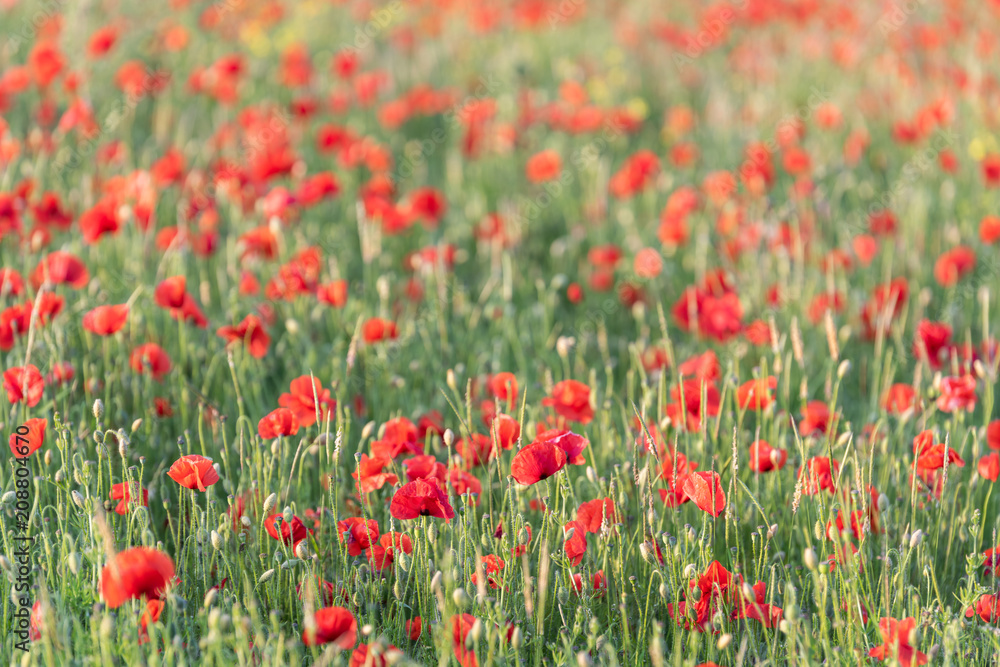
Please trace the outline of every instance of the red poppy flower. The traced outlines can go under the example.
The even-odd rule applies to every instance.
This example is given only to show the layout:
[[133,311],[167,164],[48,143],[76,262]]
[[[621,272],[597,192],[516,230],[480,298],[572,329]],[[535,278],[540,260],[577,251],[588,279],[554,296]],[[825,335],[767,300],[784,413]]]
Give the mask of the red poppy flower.
[[544,480],[557,473],[565,467],[567,461],[566,452],[551,441],[536,441],[523,448],[515,454],[511,463],[511,474],[518,483],[524,485],[531,485]]
[[564,541],[564,550],[572,565],[576,566],[580,564],[587,550],[586,533],[587,535],[586,527],[576,521],[571,521],[564,525],[563,531],[566,538]]
[[89,281],[89,273],[86,267],[80,259],[70,253],[62,251],[54,251],[41,260],[32,273],[31,278],[32,285],[37,289],[44,283],[54,284],[67,284],[75,289],[79,289],[86,286]]
[[543,399],[542,404],[553,407],[558,415],[566,419],[583,424],[589,423],[594,415],[594,410],[590,403],[590,388],[584,383],[574,380],[565,380],[556,384],[553,388],[551,397]]
[[302,632],[302,641],[307,647],[332,643],[343,651],[352,648],[357,640],[357,621],[350,611],[341,607],[324,607],[315,612],[315,633],[310,632],[309,627]]
[[470,614],[457,614],[451,618],[452,630],[453,649],[456,660],[459,662],[460,667],[478,667],[478,661],[474,649],[468,645],[471,633],[473,628],[477,622],[476,618]]
[[940,395],[937,399],[937,406],[940,411],[948,413],[960,410],[971,411],[975,409],[977,398],[976,392],[977,386],[977,381],[975,376],[971,374],[967,374],[960,376],[955,376],[943,378],[940,385]]
[[806,461],[805,465],[799,470],[799,479],[804,479],[803,492],[809,495],[816,495],[825,489],[833,493],[835,489],[835,477],[839,470],[839,463],[835,461],[831,464],[830,459],[826,457],[814,457]]
[[335,280],[329,283],[317,286],[317,298],[319,302],[327,304],[337,308],[341,308],[345,306],[348,298],[348,285],[347,280]]
[[752,411],[761,410],[765,410],[772,404],[773,400],[770,391],[777,388],[777,379],[773,376],[769,376],[765,378],[750,380],[742,384],[737,390],[737,403],[742,409]]
[[317,422],[317,398],[319,405],[319,420],[324,420],[328,412],[332,411],[336,405],[336,401],[331,398],[331,393],[329,389],[323,389],[322,384],[318,378],[303,375],[290,382],[290,393],[281,394],[278,401],[279,405],[292,411],[300,426],[309,427]]
[[281,407],[274,410],[259,421],[258,426],[258,432],[261,438],[266,439],[272,439],[283,436],[286,437],[294,435],[299,431],[299,424],[295,415],[290,408]]
[[16,430],[10,435],[9,442],[12,453],[15,458],[27,458],[39,449],[44,443],[47,420],[44,418],[32,418],[25,421],[22,426],[27,429],[27,433],[20,433]]
[[891,386],[883,397],[881,403],[882,407],[890,414],[901,414],[906,411],[916,407],[916,392],[911,385],[898,383]]
[[983,622],[994,624],[1000,622],[1000,597],[992,594],[983,594],[977,601],[975,605],[966,610],[965,615],[968,619],[978,615]]
[[940,255],[934,264],[934,277],[942,287],[949,287],[953,286],[974,269],[976,264],[976,254],[972,249],[966,246],[958,246]]
[[121,330],[126,323],[129,312],[129,304],[119,304],[121,305],[98,306],[84,315],[82,322],[83,328],[97,335],[104,336],[111,335]]
[[827,432],[831,417],[831,412],[825,402],[821,401],[810,401],[802,410],[802,418],[799,423],[800,435],[804,436],[819,433],[825,434]]
[[491,433],[495,433],[498,444],[504,449],[510,450],[520,437],[521,427],[517,420],[510,416],[505,414],[500,414],[491,419]]
[[943,468],[945,464],[945,457],[947,452],[947,464],[963,467],[964,461],[953,448],[947,446],[943,443],[935,444],[933,431],[925,430],[916,436],[913,441],[914,453],[917,458],[916,467],[918,472],[927,472]]
[[306,538],[310,532],[299,517],[293,515],[291,522],[285,522],[282,514],[273,514],[265,519],[264,524],[266,530],[273,539],[280,541],[289,546],[296,544],[301,540]]
[[951,342],[952,330],[950,326],[942,323],[929,321],[925,319],[918,323],[915,334],[915,340],[913,346],[914,356],[922,358],[925,350],[930,367],[935,370],[940,368]]
[[721,477],[716,473],[708,471],[690,473],[684,480],[683,489],[685,494],[701,509],[713,517],[718,517],[726,506],[726,498],[721,483]]
[[608,525],[618,522],[617,519],[614,502],[611,498],[604,498],[582,503],[577,511],[576,522],[582,526],[587,533],[596,533],[600,531],[602,524],[606,521]]
[[396,664],[401,653],[395,646],[390,644],[385,646],[371,644],[361,644],[354,651],[351,656],[348,667],[389,667],[389,665]]
[[981,220],[979,228],[979,234],[981,241],[985,244],[992,244],[1000,240],[1000,216],[992,215],[987,215]]
[[130,366],[135,372],[142,374],[148,371],[156,381],[160,381],[171,369],[172,363],[166,352],[158,345],[154,343],[147,343],[135,348],[130,356]]
[[44,390],[44,379],[36,366],[30,364],[24,367],[13,367],[3,372],[3,382],[9,402],[13,404],[20,402],[26,403],[28,407],[35,407],[41,400]]
[[243,343],[252,356],[259,359],[265,357],[271,340],[259,318],[253,314],[248,314],[237,326],[223,326],[217,330],[217,335],[225,339],[228,345]]
[[403,465],[406,471],[408,482],[417,479],[433,477],[443,484],[446,480],[447,469],[445,465],[437,460],[431,455],[417,455],[403,461]]
[[186,455],[179,458],[168,471],[167,475],[183,487],[194,490],[196,489],[203,492],[207,491],[207,487],[212,485],[219,481],[219,476],[211,459],[198,455]]
[[456,495],[460,498],[470,494],[474,497],[476,505],[478,504],[482,489],[481,482],[473,475],[467,471],[454,468],[448,471],[448,481],[454,489]]
[[395,531],[391,531],[380,536],[379,540],[379,544],[388,551],[392,552],[399,550],[406,554],[411,554],[413,550],[413,546],[412,541],[408,535]]
[[763,440],[759,440],[749,445],[750,461],[749,466],[752,471],[760,473],[781,470],[787,461],[788,451],[774,448],[767,442]]
[[741,596],[737,599],[738,605],[733,611],[731,616],[732,620],[743,619],[753,619],[758,621],[766,628],[776,628],[783,618],[783,610],[779,607],[771,605],[766,602],[766,585],[761,581],[751,587],[754,599],[748,600]]
[[124,550],[113,557],[102,570],[100,582],[100,590],[105,602],[110,609],[118,608],[131,599],[159,599],[174,576],[174,564],[171,558],[162,552],[151,548],[138,547]]
[[401,520],[414,519],[420,516],[429,516],[443,518],[447,524],[456,514],[449,502],[447,495],[435,479],[430,479],[417,479],[407,483],[397,490],[392,499],[390,506],[390,513],[393,517]]
[[555,445],[564,451],[566,455],[567,463],[573,465],[582,465],[586,463],[583,453],[589,443],[585,437],[567,430],[546,430],[538,433],[534,442],[546,441]]
[[[488,585],[492,589],[497,589],[502,587],[503,583],[503,577],[502,572],[505,568],[505,564],[503,560],[494,554],[489,554],[482,557],[481,561]],[[471,575],[471,581],[473,585],[478,585],[478,580],[477,575],[474,571]]]
[[120,501],[116,507],[115,512],[120,515],[124,515],[128,513],[130,503],[133,507],[143,506],[147,506],[149,493],[148,489],[142,488],[142,499],[141,503],[137,502],[139,486],[138,482],[131,482],[129,483],[121,483],[113,485],[110,493],[110,499]]
[[364,341],[368,343],[373,343],[388,340],[396,339],[398,334],[397,327],[394,322],[381,318],[376,317],[370,319],[365,322],[362,328],[362,336]]
[[395,474],[383,472],[384,468],[389,464],[388,460],[375,457],[370,457],[362,453],[358,466],[358,470],[351,475],[357,482],[360,493],[370,493],[380,489],[387,484],[394,485],[398,482],[398,478]]
[[148,624],[158,622],[166,603],[160,600],[153,599],[147,601],[145,610],[140,618],[139,627],[139,645],[143,645],[149,641],[148,630]]
[[981,457],[977,465],[977,469],[980,476],[993,482],[997,481],[998,476],[1000,476],[1000,454],[993,452],[989,454]]
[[898,621],[890,617],[883,617],[878,624],[883,640],[883,644],[872,649],[868,652],[868,656],[884,661],[894,657],[904,667],[920,666],[928,662],[928,657],[910,644],[916,631],[916,620],[911,617]]
[[357,556],[377,542],[379,537],[379,528],[376,520],[366,520],[361,517],[352,517],[338,522],[337,529],[340,540],[348,545],[348,552],[350,556]]
[[516,402],[518,394],[518,385],[516,377],[513,373],[507,372],[502,372],[494,375],[489,379],[488,384],[489,390],[494,397],[501,401],[507,401],[509,405]]
[[404,630],[411,641],[418,641],[422,633],[422,618],[418,616],[405,621]]
[[562,162],[558,153],[554,150],[549,149],[538,152],[529,159],[526,165],[526,175],[529,181],[533,183],[541,183],[559,178],[560,173],[562,169]]
[[678,368],[679,374],[685,378],[692,378],[696,380],[703,380],[706,382],[711,382],[721,377],[721,368],[718,361],[717,356],[713,350],[709,350],[702,354],[694,356],[680,364]]

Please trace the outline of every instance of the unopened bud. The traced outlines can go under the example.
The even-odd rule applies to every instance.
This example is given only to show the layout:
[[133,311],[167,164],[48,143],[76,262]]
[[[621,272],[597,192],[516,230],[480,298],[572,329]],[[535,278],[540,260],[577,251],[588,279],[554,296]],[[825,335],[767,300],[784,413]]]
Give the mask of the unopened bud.
[[100,421],[103,417],[105,413],[105,410],[103,402],[101,399],[96,399],[93,404],[92,412],[96,420]]
[[819,564],[818,558],[816,552],[810,547],[805,550],[803,554],[803,561],[807,568],[812,571],[816,570]]

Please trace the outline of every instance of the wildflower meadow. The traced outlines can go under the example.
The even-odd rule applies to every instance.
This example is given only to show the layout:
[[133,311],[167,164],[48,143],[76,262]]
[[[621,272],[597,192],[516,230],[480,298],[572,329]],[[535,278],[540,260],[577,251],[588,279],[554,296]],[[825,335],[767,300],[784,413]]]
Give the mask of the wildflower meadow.
[[29,666],[617,666],[998,665],[1000,654],[1000,411],[994,405],[1000,350],[1000,1],[676,0],[0,0],[0,431],[11,447],[0,466],[0,664]]

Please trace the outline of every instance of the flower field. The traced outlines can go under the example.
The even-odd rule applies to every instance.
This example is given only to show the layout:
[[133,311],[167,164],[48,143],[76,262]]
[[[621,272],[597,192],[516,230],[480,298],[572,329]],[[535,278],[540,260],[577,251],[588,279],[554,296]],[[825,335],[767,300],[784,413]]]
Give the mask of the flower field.
[[172,0],[150,3],[0,0],[0,423],[11,450],[0,468],[0,663],[15,665],[635,666],[996,665],[1000,659],[1000,427],[995,392],[1000,356],[1000,2],[765,0],[659,3],[648,0]]

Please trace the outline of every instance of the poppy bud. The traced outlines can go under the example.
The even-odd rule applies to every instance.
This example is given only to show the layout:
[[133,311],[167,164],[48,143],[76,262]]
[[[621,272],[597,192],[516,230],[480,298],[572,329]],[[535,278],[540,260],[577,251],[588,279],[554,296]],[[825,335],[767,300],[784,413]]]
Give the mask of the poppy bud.
[[204,597],[203,603],[203,607],[206,609],[210,608],[214,603],[218,595],[218,588],[214,587],[208,591]]
[[143,422],[143,418],[139,418],[134,420],[131,426],[131,433],[136,433],[141,426]]
[[986,379],[987,375],[985,368],[981,361],[977,359],[973,363],[973,369],[977,377],[981,379]]
[[446,429],[443,435],[444,445],[449,448],[453,446],[454,440],[454,432],[450,429]]
[[822,521],[819,520],[818,519],[814,525],[814,535],[816,539],[822,541],[824,538],[825,532],[824,527]]
[[271,579],[275,572],[275,568],[271,568],[264,572],[259,579],[257,583],[264,583]]
[[290,507],[286,506],[283,511],[282,516],[283,521],[287,524],[292,524],[293,518],[294,520],[294,515]]
[[920,545],[923,540],[924,534],[922,530],[916,529],[910,537],[909,541],[909,545],[911,549],[913,549]]
[[803,554],[803,561],[807,568],[812,571],[816,570],[818,566],[818,558],[816,552],[810,547],[805,550]]
[[457,382],[454,370],[449,368],[446,373],[446,383],[449,388],[453,391],[457,391]]
[[96,399],[93,404],[92,410],[95,420],[99,421],[102,419],[105,412],[103,401],[100,399]]
[[430,583],[431,590],[437,593],[441,592],[442,583],[443,575],[441,571],[437,571],[433,576]]
[[270,514],[273,509],[276,505],[277,500],[277,496],[274,492],[265,499],[263,506],[263,514],[266,516]]
[[82,509],[85,509],[85,500],[83,496],[77,490],[71,490],[71,497],[73,501],[76,505]]
[[748,582],[744,581],[741,587],[741,591],[743,596],[746,601],[751,603],[756,601],[756,594],[752,586]]
[[768,528],[767,533],[767,537],[768,539],[772,539],[776,533],[776,532],[778,528],[778,524],[773,524]]
[[851,370],[852,366],[850,360],[845,360],[840,363],[837,370],[837,375],[838,379],[843,379],[846,375]]
[[463,588],[459,587],[454,590],[452,596],[453,601],[459,609],[466,609],[471,603],[471,598]]
[[510,641],[512,647],[516,652],[520,649],[523,643],[523,634],[519,627],[515,627],[511,634]]
[[878,509],[880,513],[888,511],[889,507],[889,497],[883,493],[878,496]]
[[717,647],[719,651],[725,651],[731,643],[733,638],[731,634],[727,633],[722,635],[721,635],[717,643]]
[[655,558],[651,544],[647,541],[640,544],[640,553],[643,559],[648,563],[655,565]]
[[113,634],[115,627],[114,617],[107,613],[102,619],[99,632],[102,639],[109,639]]
[[78,575],[80,570],[81,562],[82,560],[80,554],[75,552],[70,554],[67,560],[67,564],[69,568],[73,575]]
[[665,600],[670,598],[670,589],[665,581],[660,584],[658,591],[661,598]]
[[578,667],[590,667],[593,663],[587,651],[581,651],[576,654],[576,661]]

